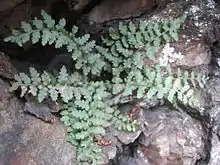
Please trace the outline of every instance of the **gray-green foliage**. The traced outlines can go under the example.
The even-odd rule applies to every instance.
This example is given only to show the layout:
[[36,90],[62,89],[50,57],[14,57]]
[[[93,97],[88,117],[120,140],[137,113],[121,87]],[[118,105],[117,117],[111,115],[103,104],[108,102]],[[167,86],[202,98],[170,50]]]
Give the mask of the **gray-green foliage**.
[[26,73],[21,73],[15,76],[16,82],[11,86],[10,91],[13,91],[21,87],[21,98],[24,94],[29,93],[37,97],[39,102],[42,102],[46,97],[56,102],[59,98],[64,102],[61,114],[62,115],[61,120],[66,127],[68,134],[68,140],[77,147],[78,161],[82,163],[87,163],[100,164],[103,154],[101,148],[95,143],[93,141],[100,138],[105,135],[105,128],[113,125],[120,130],[129,131],[135,131],[137,127],[136,125],[136,121],[130,121],[129,116],[122,116],[117,108],[117,105],[113,105],[109,99],[111,99],[111,94],[109,93],[108,84],[101,81],[96,82],[90,81],[84,76],[81,76],[76,72],[72,74],[68,74],[66,68],[62,67],[58,75],[54,76],[45,71],[41,74],[37,72],[34,68],[30,68],[29,77]]
[[[112,125],[123,131],[135,131],[137,128],[136,120],[132,121],[128,116],[121,115],[119,110],[118,105],[123,97],[134,96],[138,99],[147,100],[154,98],[167,100],[174,105],[177,106],[179,102],[191,106],[198,106],[199,102],[194,97],[194,89],[198,86],[202,88],[207,80],[206,76],[192,72],[177,70],[177,72],[172,72],[170,67],[163,68],[159,64],[147,65],[144,61],[148,59],[155,60],[155,53],[161,43],[167,42],[178,39],[177,31],[186,17],[181,17],[174,20],[166,21],[159,23],[149,23],[145,22],[124,24],[120,23],[118,29],[110,29],[108,35],[102,38],[103,42],[102,45],[98,45],[93,41],[89,41],[89,35],[77,36],[77,27],[74,26],[71,32],[65,30],[65,19],[61,19],[57,24],[49,15],[42,11],[42,20],[36,18],[29,22],[23,22],[20,30],[14,30],[12,36],[8,37],[4,40],[16,43],[21,46],[28,41],[34,43],[41,42],[43,46],[47,44],[54,44],[56,48],[64,47],[70,52],[75,63],[75,71],[72,73],[68,73],[64,65],[57,75],[46,72],[40,73],[31,67],[29,74],[21,73],[15,76],[15,81],[9,90],[13,91],[21,88],[21,97],[28,93],[36,96],[39,102],[48,99],[55,101],[61,100],[63,103],[61,114],[61,120],[66,127],[68,134],[68,139],[77,149],[77,157],[80,164],[101,164],[103,155],[101,148],[96,142],[105,135],[106,128]],[[100,74],[106,72],[111,74],[108,80],[103,80]],[[98,80],[90,79],[94,76],[99,77]]]
[[[110,28],[108,37],[103,37],[103,42],[109,49],[111,53],[106,58],[113,63],[116,67],[122,64],[127,67],[131,67],[138,64],[140,68],[144,65],[141,57],[145,56],[151,59],[153,59],[157,49],[163,41],[168,42],[172,40],[178,40],[178,30],[181,24],[185,19],[185,15],[175,20],[165,21],[161,23],[157,23],[147,22],[142,21],[137,24],[133,24],[131,21],[129,24],[124,24],[120,23],[118,29]],[[133,58],[129,60],[124,61],[124,58],[129,58],[127,57],[133,56]]]
[[14,42],[21,46],[30,40],[33,44],[39,42],[44,46],[47,44],[50,45],[54,44],[55,48],[59,48],[64,47],[67,51],[71,53],[74,61],[76,61],[75,68],[78,69],[82,69],[84,74],[87,75],[90,71],[94,74],[99,74],[102,69],[105,65],[103,58],[96,50],[96,46],[95,41],[89,41],[90,35],[88,34],[80,37],[76,37],[76,35],[78,28],[74,25],[71,32],[66,31],[65,28],[66,23],[65,19],[61,19],[57,25],[55,22],[46,12],[42,11],[41,16],[42,14],[42,20],[35,18],[34,20],[27,22],[21,22],[21,30],[13,30],[12,36],[5,38],[5,42],[6,41]]
[[123,92],[123,96],[131,95],[135,92],[138,99],[143,98],[150,99],[155,96],[159,99],[166,99],[170,102],[175,105],[177,100],[185,104],[189,104],[192,106],[199,106],[197,100],[194,99],[193,94],[193,90],[190,86],[190,84],[196,85],[195,82],[202,88],[207,79],[205,75],[201,75],[196,73],[182,72],[178,69],[178,73],[172,73],[170,67],[163,68],[158,63],[152,66],[146,65],[145,60],[155,60],[155,53],[163,41],[168,42],[172,40],[178,40],[178,36],[177,31],[181,24],[185,19],[185,15],[175,20],[165,21],[160,23],[144,22],[140,22],[136,25],[130,22],[129,24],[124,24],[120,23],[118,29],[110,28],[108,37],[102,37],[104,46],[111,53],[105,53],[106,60],[111,63],[113,78],[112,80],[113,84],[113,94]]

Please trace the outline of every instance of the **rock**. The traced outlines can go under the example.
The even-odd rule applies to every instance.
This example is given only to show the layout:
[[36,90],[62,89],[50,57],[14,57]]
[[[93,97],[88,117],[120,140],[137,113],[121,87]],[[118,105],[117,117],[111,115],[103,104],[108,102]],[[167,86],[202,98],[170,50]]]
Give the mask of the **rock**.
[[75,165],[76,163],[75,157],[76,157],[74,148],[71,144],[67,142],[65,129],[57,118],[52,124],[46,123],[30,115],[23,112],[24,105],[15,97],[10,93],[8,91],[9,85],[1,80],[0,81],[0,91],[1,95],[0,118],[0,164],[3,165],[9,164],[12,165],[45,165],[49,164],[58,165]]
[[109,127],[106,131],[106,135],[102,138],[106,141],[110,141],[111,142],[110,144],[105,146],[103,145],[102,147],[103,151],[106,156],[104,159],[105,164],[107,164],[109,161],[110,160],[115,158],[117,154],[118,153],[122,153],[123,151],[123,145],[128,145],[133,143],[139,136],[141,132],[140,130],[136,132],[132,133],[127,132],[119,131],[113,127]]
[[140,145],[138,149],[139,149],[139,153],[142,152],[147,160],[153,165],[179,165],[183,164],[190,165],[195,165],[197,161],[205,157],[204,151],[205,143],[204,139],[207,139],[207,136],[200,122],[192,118],[188,115],[184,113],[181,113],[165,107],[155,109],[151,110],[146,110],[143,114],[144,124],[145,130],[140,137],[138,141]]
[[55,102],[49,99],[47,99],[43,100],[40,104],[39,102],[35,97],[28,94],[25,94],[24,98],[26,99],[25,105],[24,108],[24,112],[28,113],[35,116],[36,117],[46,122],[52,122],[56,121],[54,116],[53,113],[58,113],[61,109],[61,105],[62,105],[60,101]]
[[[52,4],[56,2],[58,0],[53,0],[35,1],[15,0],[1,0],[0,3],[0,36],[2,37],[6,37],[11,34],[11,30],[13,29],[20,28],[22,20],[23,21],[28,21],[32,19],[32,16],[37,17],[39,17],[42,9],[46,11],[51,14],[52,13],[50,13]],[[30,46],[28,42],[25,46],[27,47],[27,50]],[[4,12],[5,9],[11,9]]]
[[113,134],[118,137],[119,140],[124,144],[128,144],[132,143],[138,138],[141,133],[141,131],[139,130],[135,132],[127,132],[119,131],[115,130],[115,132]]
[[127,146],[126,147],[125,145],[123,153],[119,156],[116,158],[115,163],[115,164],[120,165],[150,165],[149,162],[148,162],[141,157],[137,154],[137,149],[136,151],[137,147],[133,144]]
[[118,146],[120,148],[121,148],[121,144],[115,136],[113,136],[112,132],[107,131],[106,136],[105,134],[104,138],[106,141],[110,141],[111,143],[110,145],[102,146],[102,149],[105,155],[104,161],[104,165],[105,164],[109,163],[109,160],[114,159],[116,157],[117,153]]
[[150,9],[157,4],[155,2],[154,0],[114,0],[108,1],[110,0],[105,0],[99,5],[98,5],[92,9],[93,10],[89,13],[88,18],[89,22],[100,23],[116,19],[123,19],[131,17],[136,17],[134,16],[140,15],[141,10],[145,10]]
[[[10,106],[9,103],[10,105],[10,100],[13,96],[13,94],[11,93],[9,93],[9,88],[10,86],[8,84],[4,83],[2,79],[0,79],[0,84],[5,86],[1,86],[0,91],[0,109],[4,109],[3,110],[8,108]],[[3,111],[0,111],[0,123],[4,122],[3,121],[3,117],[2,114],[3,116]],[[1,117],[2,115],[2,119]],[[1,123],[0,125],[1,127]]]
[[210,95],[211,99],[214,103],[220,103],[220,77],[212,77],[208,82],[208,91]]
[[30,113],[31,114],[42,120],[46,122],[52,122],[56,119],[55,118],[51,113],[51,110],[45,105],[41,105],[34,102],[35,103],[26,102],[25,105],[24,112]]
[[142,160],[139,158],[134,158],[126,156],[122,156],[124,157],[120,157],[117,162],[117,165],[149,165],[147,164]]
[[21,4],[15,8],[5,17],[1,20],[0,25],[0,36],[2,37],[6,37],[11,34],[11,29],[15,29],[20,27],[21,23],[21,21],[26,21],[31,19],[31,17],[29,13],[28,14],[28,9],[29,5],[27,4]]
[[211,101],[212,105],[208,112],[208,113],[210,117],[210,121],[212,124],[212,128],[213,132],[215,132],[219,137],[220,133],[220,102],[220,77],[213,77],[209,80],[208,85],[208,92],[211,98]]
[[0,12],[10,9],[11,9],[22,2],[23,1],[25,0],[1,0],[0,3]]
[[92,0],[64,0],[67,4],[70,10],[76,10],[77,11],[82,10],[90,3],[91,3]]
[[[188,37],[184,36],[180,36],[180,37],[179,41],[172,44],[171,45],[173,48],[174,46],[175,51],[180,52],[183,56],[183,58],[178,60],[177,63],[177,65],[183,65],[191,67],[193,67],[201,65],[206,65],[210,63],[211,59],[211,54],[210,47],[201,39],[193,40]],[[186,38],[183,38],[184,37]]]
[[220,160],[220,156],[219,152],[220,144],[219,137],[215,134],[214,133],[212,134],[211,145],[212,147],[210,153],[210,159],[208,165],[219,165]]
[[33,1],[31,2],[30,11],[32,16],[40,17],[41,15],[41,10],[44,10],[51,15],[53,14],[51,13],[53,4],[54,4],[59,0],[39,0],[37,1]]
[[0,76],[4,78],[11,79],[13,79],[15,74],[17,73],[17,69],[13,66],[9,57],[4,54],[5,53],[0,52]]
[[[161,66],[167,66],[169,62],[173,67],[175,67],[186,66],[191,68],[194,67],[202,65],[208,65],[211,61],[211,53],[210,48],[203,40],[198,38],[196,39],[190,39],[190,36],[188,36],[182,32],[179,35],[179,40],[174,42],[168,43],[159,47],[156,54],[156,59],[153,64],[157,63],[159,62]],[[149,60],[145,60],[145,63],[149,64]]]

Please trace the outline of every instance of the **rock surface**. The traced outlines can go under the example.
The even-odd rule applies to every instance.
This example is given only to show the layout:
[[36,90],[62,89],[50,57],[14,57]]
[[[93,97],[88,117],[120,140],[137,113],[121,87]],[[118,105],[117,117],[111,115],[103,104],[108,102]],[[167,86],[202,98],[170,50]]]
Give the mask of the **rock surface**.
[[120,157],[117,163],[123,165],[129,164],[136,165],[134,164],[151,165],[195,165],[197,161],[201,159],[205,159],[206,155],[205,144],[208,138],[200,122],[194,119],[185,113],[181,113],[167,107],[163,107],[150,110],[143,110],[141,115],[143,123],[144,130],[137,142],[137,147],[133,149],[136,155],[133,157],[126,155]]
[[57,1],[58,0],[40,0],[36,1],[22,0],[1,0],[0,3],[0,37],[5,37],[11,33],[11,30],[16,28],[20,27],[21,20],[22,21],[28,21],[34,17],[32,16],[39,16],[42,9],[48,12],[51,11],[51,7],[53,3]]
[[186,38],[182,38],[180,37],[179,41],[172,44],[171,44],[177,52],[181,52],[181,53],[183,56],[183,58],[177,61],[177,65],[183,65],[191,67],[193,67],[201,65],[206,65],[210,63],[211,59],[211,52],[209,46],[201,39],[194,40],[188,39],[191,37],[183,36]]
[[220,144],[219,137],[215,134],[213,132],[211,143],[212,146],[211,151],[210,159],[208,165],[219,165],[220,160],[220,156],[219,152]]
[[133,17],[140,15],[140,11],[138,15],[138,11],[145,9],[145,10],[149,9],[148,10],[155,6],[156,4],[154,0],[114,0],[108,1],[110,0],[104,0],[101,4],[92,9],[92,11],[88,14],[88,18],[89,22],[98,23],[100,23],[116,19],[123,19]]
[[52,124],[46,123],[28,114],[25,114],[23,110],[23,104],[12,94],[8,92],[9,85],[1,80],[0,81],[0,101],[0,149],[0,164],[3,165],[47,165],[51,164],[56,165],[75,165],[75,154],[74,147],[66,141],[66,133],[64,128],[58,119]]
[[0,3],[0,12],[10,9],[21,3],[21,2],[25,0],[1,0]]
[[138,142],[141,144],[140,149],[151,164],[159,164],[180,165],[182,164],[193,165],[204,156],[204,143],[207,142],[203,140],[207,138],[205,132],[202,127],[201,122],[197,121],[188,115],[187,114],[178,112],[173,109],[165,108],[167,107],[161,107],[163,108],[158,108],[150,110],[144,111],[144,121],[145,129],[143,133]]
[[70,10],[76,10],[77,11],[82,10],[90,3],[91,3],[92,0],[64,0],[67,4]]
[[0,52],[0,76],[8,79],[13,79],[15,74],[17,73],[17,69],[12,65],[12,62],[9,57],[4,54],[5,53]]

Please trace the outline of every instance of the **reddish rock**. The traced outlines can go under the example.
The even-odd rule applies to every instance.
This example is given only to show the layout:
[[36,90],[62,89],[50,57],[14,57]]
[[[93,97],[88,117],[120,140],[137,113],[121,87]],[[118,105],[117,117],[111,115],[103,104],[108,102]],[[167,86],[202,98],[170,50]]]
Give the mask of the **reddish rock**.
[[104,22],[115,19],[120,19],[132,17],[137,16],[139,12],[141,9],[146,9],[144,10],[150,9],[157,4],[155,2],[154,0],[104,0],[101,4],[92,9],[88,16],[88,20],[91,22],[99,23]]
[[172,110],[165,107],[160,108],[156,108],[152,110],[146,110],[142,112],[143,114],[142,118],[144,122],[144,132],[139,140],[140,146],[138,151],[140,155],[144,155],[145,159],[153,165],[181,165],[185,164],[190,165],[195,165],[198,160],[204,158],[205,154],[204,151],[205,144],[204,140],[208,138],[199,121],[197,121],[189,116],[189,115]]
[[177,42],[172,43],[171,46],[174,47],[175,52],[180,52],[184,57],[176,62],[178,66],[179,65],[183,65],[191,67],[193,67],[201,65],[206,65],[210,63],[211,61],[211,53],[210,48],[204,41],[204,40],[199,38],[195,39],[189,39],[191,38],[185,35],[183,35],[179,37],[179,41]]

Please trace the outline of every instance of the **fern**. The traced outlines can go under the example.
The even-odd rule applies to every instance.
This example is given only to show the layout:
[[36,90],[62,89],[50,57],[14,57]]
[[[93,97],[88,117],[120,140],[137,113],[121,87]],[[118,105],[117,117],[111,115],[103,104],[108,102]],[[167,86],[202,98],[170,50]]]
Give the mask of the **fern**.
[[[203,88],[207,80],[207,76],[197,73],[179,70],[175,71],[170,66],[164,67],[159,65],[155,57],[155,53],[162,43],[178,39],[177,31],[184,20],[186,16],[160,23],[151,23],[141,22],[138,24],[129,23],[125,24],[120,23],[118,29],[114,29],[110,28],[108,35],[102,38],[103,42],[101,46],[90,40],[88,34],[78,37],[77,34],[77,27],[73,27],[71,33],[65,30],[66,19],[60,19],[58,24],[46,13],[42,11],[42,20],[36,18],[29,22],[21,22],[21,30],[13,30],[12,35],[4,39],[7,43],[8,41],[16,43],[21,46],[30,40],[33,43],[41,42],[43,46],[47,44],[54,44],[56,49],[63,47],[72,54],[72,58],[75,63],[75,71],[72,73],[68,73],[64,65],[57,74],[45,72],[41,73],[31,67],[29,73],[20,73],[15,76],[15,82],[11,85],[10,92],[21,88],[21,97],[28,93],[34,96],[41,102],[46,99],[50,99],[55,102],[59,100],[63,101],[61,115],[61,120],[67,129],[69,142],[76,146],[78,162],[82,164],[91,164],[95,165],[102,164],[103,155],[102,148],[96,142],[102,138],[105,134],[106,128],[113,126],[123,131],[135,131],[139,128],[136,120],[131,120],[128,115],[121,115],[119,105],[124,97],[132,96],[138,100],[143,100],[160,99],[167,100],[177,108],[179,103],[186,105],[200,107],[199,102],[194,96],[194,90],[199,87]],[[107,80],[102,80],[101,72],[105,71],[113,75]],[[153,65],[146,65],[145,59],[153,61]],[[98,77],[98,80],[91,79],[94,76]]]

